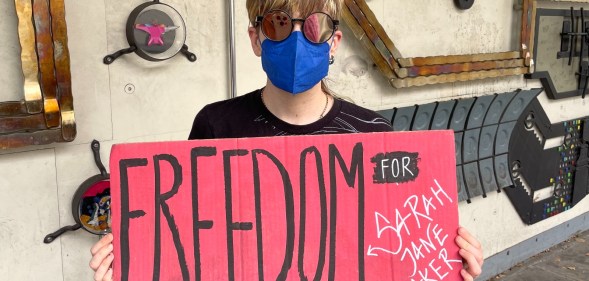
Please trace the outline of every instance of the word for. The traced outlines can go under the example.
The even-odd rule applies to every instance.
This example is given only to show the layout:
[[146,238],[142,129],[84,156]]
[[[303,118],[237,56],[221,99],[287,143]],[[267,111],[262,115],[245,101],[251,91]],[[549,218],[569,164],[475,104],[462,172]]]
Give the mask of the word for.
[[419,153],[399,152],[390,152],[388,153],[381,153],[372,158],[371,162],[375,164],[373,179],[373,182],[378,184],[391,183],[401,183],[411,181],[417,178],[419,174],[418,164],[419,158]]

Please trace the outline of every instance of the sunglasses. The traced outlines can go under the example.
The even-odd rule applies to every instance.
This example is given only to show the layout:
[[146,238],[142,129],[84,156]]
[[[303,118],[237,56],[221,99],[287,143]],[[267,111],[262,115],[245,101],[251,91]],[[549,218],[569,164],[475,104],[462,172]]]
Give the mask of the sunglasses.
[[287,12],[280,10],[271,10],[263,16],[256,16],[256,26],[261,26],[261,30],[265,37],[272,41],[282,41],[288,38],[293,31],[295,22],[302,22],[302,32],[305,38],[310,42],[318,44],[327,42],[333,35],[337,29],[339,22],[338,20],[333,20],[328,14],[321,12],[317,12],[310,14],[306,19],[292,18]]

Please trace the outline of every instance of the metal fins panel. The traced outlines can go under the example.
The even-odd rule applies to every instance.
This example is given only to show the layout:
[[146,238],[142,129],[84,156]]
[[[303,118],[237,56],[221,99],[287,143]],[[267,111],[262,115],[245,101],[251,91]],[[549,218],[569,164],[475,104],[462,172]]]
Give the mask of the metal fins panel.
[[429,103],[431,104],[419,105],[413,122],[412,131],[414,131],[429,130],[430,126],[437,104],[435,103]]
[[466,164],[463,166],[464,170],[464,175],[469,196],[471,198],[477,197],[483,194],[483,190],[482,185],[480,179],[478,163],[474,162],[472,163]]
[[461,165],[456,167],[457,174],[457,178],[458,198],[458,202],[465,201],[469,199],[469,197],[467,193],[467,190],[463,174],[463,170]]
[[498,128],[497,124],[492,126],[487,126],[482,129],[479,141],[479,159],[487,158],[493,156],[494,150],[494,145]]
[[454,109],[451,120],[449,128],[457,132],[462,131],[465,129],[466,122],[472,106],[476,98],[471,98],[467,99],[460,99]]
[[507,153],[509,149],[509,140],[510,142],[511,135],[517,122],[513,121],[515,122],[506,123],[499,125],[499,127],[497,131],[495,143],[495,154],[500,154]]
[[487,114],[489,108],[495,98],[495,95],[488,95],[477,98],[470,112],[468,121],[467,125],[467,129],[482,127],[485,118]]
[[475,161],[479,158],[478,154],[479,140],[481,129],[472,129],[474,130],[469,130],[464,133],[462,157],[463,159],[463,163],[467,163]]
[[457,132],[456,134],[455,132],[455,151],[456,161],[457,165],[463,164],[462,163],[462,152],[463,134],[465,133],[461,132]]
[[513,185],[508,162],[508,157],[507,153],[502,155],[496,156],[494,160],[496,177],[499,188],[501,188],[512,187]]
[[498,124],[506,108],[513,98],[518,92],[508,92],[510,93],[501,94],[497,95],[490,107],[485,118],[484,125],[491,125]]
[[456,100],[452,100],[439,103],[436,109],[432,122],[431,126],[431,130],[443,130],[448,129],[449,124],[452,113],[456,104]]
[[413,120],[416,109],[416,106],[410,106],[412,107],[397,108],[394,116],[394,120],[392,122],[394,132],[395,131],[409,131]]
[[482,182],[483,189],[486,195],[492,191],[496,191],[499,189],[497,183],[496,183],[493,159],[489,158],[483,160],[479,162],[480,173]]
[[501,123],[515,121],[520,117],[523,111],[528,105],[543,89],[533,89],[531,90],[521,91],[514,97],[510,103],[501,119]]

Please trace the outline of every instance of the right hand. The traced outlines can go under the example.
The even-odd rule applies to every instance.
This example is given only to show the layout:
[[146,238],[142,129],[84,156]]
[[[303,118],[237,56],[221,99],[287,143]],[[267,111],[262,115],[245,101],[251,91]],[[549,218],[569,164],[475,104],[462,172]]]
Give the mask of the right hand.
[[95,271],[94,278],[95,281],[113,281],[113,274],[112,263],[114,258],[113,251],[113,234],[109,233],[97,242],[91,249],[92,258],[89,264],[93,271]]

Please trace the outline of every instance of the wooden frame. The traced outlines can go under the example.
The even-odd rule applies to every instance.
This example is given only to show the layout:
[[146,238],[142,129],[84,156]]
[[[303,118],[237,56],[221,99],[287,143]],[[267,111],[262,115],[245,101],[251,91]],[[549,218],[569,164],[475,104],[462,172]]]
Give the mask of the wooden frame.
[[24,98],[19,101],[6,101],[0,102],[0,150],[31,145],[47,144],[57,142],[71,141],[75,138],[76,132],[71,85],[70,63],[66,29],[64,0],[15,0],[16,11],[18,18],[18,32],[21,49],[21,59],[24,78]]
[[536,0],[523,0],[522,7],[521,49],[516,51],[480,54],[422,57],[404,58],[396,47],[364,0],[345,0],[345,6],[343,10],[343,18],[356,36],[369,52],[372,59],[394,88],[399,88],[460,81],[467,81],[488,78],[524,74],[533,72],[533,62],[531,54],[533,53],[533,39]]

